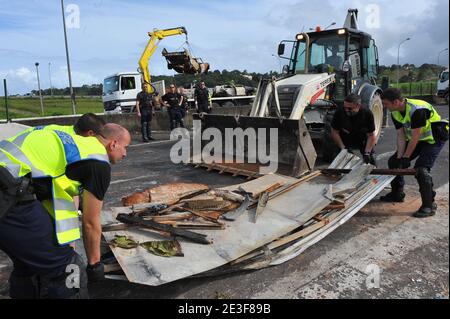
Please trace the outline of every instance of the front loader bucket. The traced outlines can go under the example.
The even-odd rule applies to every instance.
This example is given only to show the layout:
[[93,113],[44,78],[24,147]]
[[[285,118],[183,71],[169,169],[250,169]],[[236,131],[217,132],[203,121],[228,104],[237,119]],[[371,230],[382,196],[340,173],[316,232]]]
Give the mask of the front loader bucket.
[[256,177],[269,173],[277,173],[297,177],[313,169],[317,155],[304,120],[296,120],[242,116],[194,114],[194,131],[201,122],[202,144],[203,151],[212,149],[208,145],[213,138],[220,135],[222,156],[208,162],[202,156],[202,162],[196,164],[223,172],[229,172],[235,175],[243,175],[251,177]]

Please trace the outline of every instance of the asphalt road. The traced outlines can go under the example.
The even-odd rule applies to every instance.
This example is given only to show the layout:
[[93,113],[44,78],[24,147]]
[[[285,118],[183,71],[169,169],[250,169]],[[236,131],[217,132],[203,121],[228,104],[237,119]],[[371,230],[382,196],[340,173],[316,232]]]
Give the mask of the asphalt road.
[[[122,281],[109,280],[90,286],[91,296],[95,298],[215,298],[218,293],[231,298],[448,298],[449,267],[448,256],[448,190],[449,148],[447,144],[437,161],[433,173],[435,185],[438,190],[439,211],[436,216],[423,220],[412,218],[411,214],[420,206],[416,183],[413,177],[407,177],[407,202],[403,204],[382,204],[376,198],[355,216],[327,237],[296,258],[281,265],[256,271],[239,273],[218,277],[185,279],[157,287],[142,286]],[[180,164],[172,164],[169,158],[171,143],[160,141],[144,144],[137,140],[130,146],[127,159],[113,167],[113,179],[105,201],[105,207],[119,206],[121,197],[137,190],[168,182],[202,182],[216,187],[236,184],[245,180],[227,175],[220,175]],[[378,167],[385,167],[389,153],[395,149],[395,129],[391,126],[384,130],[376,149],[380,158]],[[374,264],[382,271],[379,288],[367,289],[367,268]],[[6,279],[11,267],[0,251],[0,296],[6,294]],[[448,106],[436,106],[442,117],[449,118]],[[157,135],[160,139],[167,138],[166,134]]]
[[[234,298],[414,298],[448,298],[448,190],[449,148],[447,144],[435,165],[433,172],[435,186],[441,195],[439,213],[434,217],[423,221],[411,218],[411,214],[420,206],[415,177],[407,177],[407,203],[398,205],[383,205],[376,199],[348,222],[317,244],[296,258],[281,265],[256,271],[211,278],[184,279],[158,287],[149,287],[111,280],[91,288],[92,297],[107,298],[215,298],[218,293]],[[213,186],[222,186],[239,183],[244,180],[182,165],[175,165],[170,162],[168,154],[171,143],[159,142],[144,145],[138,142],[130,148],[128,159],[113,169],[113,183],[110,188],[106,206],[117,206],[122,195],[160,183],[185,181],[206,183]],[[376,149],[379,159],[379,167],[386,167],[389,154],[396,148],[395,130],[392,125],[385,128]],[[380,264],[384,280],[378,289],[367,289],[365,283],[367,276],[366,267],[372,264]],[[449,106],[436,106],[443,118],[449,117]]]

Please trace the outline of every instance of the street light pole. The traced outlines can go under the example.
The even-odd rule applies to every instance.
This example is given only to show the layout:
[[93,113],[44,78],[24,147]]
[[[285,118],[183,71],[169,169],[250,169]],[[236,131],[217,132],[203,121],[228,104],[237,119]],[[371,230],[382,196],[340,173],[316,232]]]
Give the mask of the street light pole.
[[446,49],[441,50],[438,55],[437,65],[439,66],[440,64],[440,57],[441,53],[446,52],[444,51],[448,51],[448,48],[444,48]]
[[399,56],[400,50],[400,46],[405,42],[410,40],[409,36],[408,38],[401,42],[398,47],[397,65],[397,89],[399,85],[399,82],[400,66],[400,60]]
[[50,89],[51,97],[53,97],[53,90],[51,78],[51,64],[49,61],[48,65],[49,73],[49,77]]
[[70,68],[69,55],[66,27],[65,19],[64,4],[64,0],[61,0],[61,4],[63,20],[63,24],[65,43],[66,57],[69,81],[70,93],[72,104],[72,110],[73,114],[76,114],[76,106],[75,97],[72,85],[71,72]]
[[39,92],[40,102],[41,111],[41,115],[44,116],[44,112],[43,101],[41,89],[40,85],[39,70],[38,68],[39,64],[38,62],[35,63],[37,74],[38,88]]
[[333,22],[323,30],[326,30],[330,27],[336,25],[336,22]]

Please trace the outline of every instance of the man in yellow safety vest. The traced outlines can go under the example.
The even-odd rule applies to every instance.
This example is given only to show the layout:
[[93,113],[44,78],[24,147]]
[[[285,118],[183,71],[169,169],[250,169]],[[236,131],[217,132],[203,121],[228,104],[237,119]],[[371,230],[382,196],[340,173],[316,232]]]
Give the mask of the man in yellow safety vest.
[[[417,159],[414,166],[416,170],[416,178],[418,182],[422,201],[421,208],[412,216],[419,217],[427,217],[436,214],[437,206],[434,199],[436,194],[433,189],[433,183],[431,174],[431,170],[435,161],[448,138],[448,122],[442,121],[440,116],[431,104],[424,101],[415,99],[403,98],[400,91],[394,88],[389,88],[384,91],[382,96],[383,104],[390,112],[397,132],[397,151],[388,161],[389,168],[409,168],[412,160]],[[390,202],[403,202],[405,197],[404,188],[404,178],[398,175],[391,183],[392,191],[386,195],[381,197],[380,200]]]
[[[103,265],[100,261],[100,243],[101,233],[100,214],[104,196],[109,186],[111,175],[111,164],[117,163],[126,156],[126,149],[131,139],[129,132],[119,125],[110,123],[105,125],[95,137],[86,137],[71,134],[58,130],[41,129],[29,131],[22,136],[20,145],[8,140],[0,141],[0,248],[13,260],[14,268],[10,278],[10,297],[15,298],[62,298],[87,297],[87,278],[92,281],[103,278]],[[83,213],[82,220],[84,244],[88,261],[86,269],[81,258],[69,244],[80,239],[81,234],[79,225],[78,212],[74,204],[73,197],[77,195],[81,186],[83,190]]]

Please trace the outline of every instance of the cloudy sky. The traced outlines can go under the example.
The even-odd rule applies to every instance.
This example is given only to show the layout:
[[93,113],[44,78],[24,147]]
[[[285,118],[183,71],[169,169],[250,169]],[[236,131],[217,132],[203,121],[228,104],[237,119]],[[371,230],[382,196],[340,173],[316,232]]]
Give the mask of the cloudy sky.
[[[278,43],[284,39],[292,39],[297,33],[320,24],[323,28],[336,21],[338,27],[343,24],[348,8],[359,8],[359,28],[372,34],[379,48],[380,64],[389,65],[396,63],[398,44],[409,36],[411,40],[403,44],[400,55],[401,63],[412,63],[419,65],[426,63],[437,63],[438,53],[449,46],[449,0],[376,0],[370,1],[348,0],[341,1],[325,0],[308,1],[302,0],[167,0],[65,0],[72,73],[74,85],[101,83],[105,76],[121,71],[134,71],[137,67],[137,62],[148,40],[147,32],[156,29],[185,26],[188,31],[188,40],[193,54],[210,63],[212,69],[243,70],[262,72],[280,69],[280,61],[275,57]],[[49,62],[53,87],[68,87],[61,8],[60,0],[0,0],[0,79],[7,78],[10,94],[25,93],[37,88],[35,61],[40,63],[41,87],[49,88]],[[170,50],[180,49],[185,41],[184,35],[163,39],[151,60],[150,69],[151,74],[174,74],[166,66],[160,52],[164,47]],[[441,64],[448,65],[448,50],[440,55]]]

